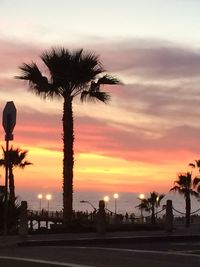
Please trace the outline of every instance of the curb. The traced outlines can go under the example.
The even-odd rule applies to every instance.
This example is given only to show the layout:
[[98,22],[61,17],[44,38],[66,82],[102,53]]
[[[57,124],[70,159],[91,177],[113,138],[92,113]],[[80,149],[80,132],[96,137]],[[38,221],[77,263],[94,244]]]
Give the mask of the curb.
[[200,241],[200,235],[168,235],[165,235],[161,236],[151,236],[129,237],[110,237],[88,238],[72,239],[48,240],[31,240],[21,241],[16,244],[21,247],[40,246],[83,246],[87,245],[91,246],[98,245],[112,244],[121,243],[119,244],[126,243],[138,243],[159,242],[185,242]]

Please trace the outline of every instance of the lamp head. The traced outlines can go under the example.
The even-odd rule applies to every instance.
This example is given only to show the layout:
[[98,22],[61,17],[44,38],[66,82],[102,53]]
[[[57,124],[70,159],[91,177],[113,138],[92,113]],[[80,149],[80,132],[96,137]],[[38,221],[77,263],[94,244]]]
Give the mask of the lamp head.
[[47,200],[51,200],[52,198],[51,194],[47,194],[46,197]]
[[140,201],[141,200],[145,198],[145,196],[142,192],[139,196]]
[[109,200],[109,196],[105,196],[104,199],[105,202],[108,202]]
[[43,197],[43,195],[42,194],[38,194],[38,199],[42,199]]

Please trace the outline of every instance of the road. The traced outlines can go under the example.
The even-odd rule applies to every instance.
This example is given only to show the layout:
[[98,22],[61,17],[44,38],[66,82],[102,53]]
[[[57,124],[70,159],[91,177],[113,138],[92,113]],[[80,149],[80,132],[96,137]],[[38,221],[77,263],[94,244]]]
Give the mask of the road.
[[[15,246],[5,247],[0,247],[0,267],[22,267],[27,266],[31,267],[40,266],[71,266],[75,267],[80,266],[111,267],[130,267],[135,266],[144,267],[148,266],[159,267],[195,267],[200,265],[200,242],[146,242],[137,244],[128,242],[127,244],[122,244],[118,243],[112,244],[102,244],[101,247],[88,247],[84,246],[80,247],[63,246],[19,247]],[[9,261],[1,258],[1,256],[29,259],[29,262]],[[35,262],[31,262],[31,259],[38,260]]]

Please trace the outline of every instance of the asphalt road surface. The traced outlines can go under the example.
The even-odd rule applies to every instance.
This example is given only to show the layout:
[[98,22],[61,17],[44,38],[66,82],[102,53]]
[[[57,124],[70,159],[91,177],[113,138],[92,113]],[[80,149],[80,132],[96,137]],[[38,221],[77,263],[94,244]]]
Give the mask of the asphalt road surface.
[[0,267],[24,267],[26,266],[31,267],[41,267],[52,266],[50,267],[63,266],[78,267],[83,266],[108,267],[133,267],[137,266],[142,267],[146,266],[161,267],[195,267],[200,266],[200,242],[146,242],[138,244],[133,243],[123,244],[112,244],[106,245],[106,243],[98,247],[87,247],[49,246],[18,247],[14,246],[6,247],[0,247]]

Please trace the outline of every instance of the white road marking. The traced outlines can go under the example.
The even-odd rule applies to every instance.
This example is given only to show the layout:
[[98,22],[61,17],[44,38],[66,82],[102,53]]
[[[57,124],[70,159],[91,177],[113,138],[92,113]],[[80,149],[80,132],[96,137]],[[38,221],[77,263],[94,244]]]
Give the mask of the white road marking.
[[75,246],[66,246],[68,247],[62,246],[50,246],[52,247],[59,248],[69,248],[73,249],[75,248],[82,249],[86,249],[101,250],[108,251],[125,252],[142,253],[156,254],[165,255],[175,255],[196,257],[200,257],[200,253],[199,255],[195,254],[192,254],[192,250],[180,251],[161,251],[147,250],[129,249],[124,248],[124,249],[119,248],[115,248],[99,247],[87,247],[79,246],[81,247]]
[[29,258],[13,257],[4,256],[0,256],[0,259],[19,261],[29,262],[38,263],[42,263],[52,265],[64,266],[69,267],[93,267],[95,266],[83,265],[82,265],[70,263],[63,262],[51,261],[42,260]]

